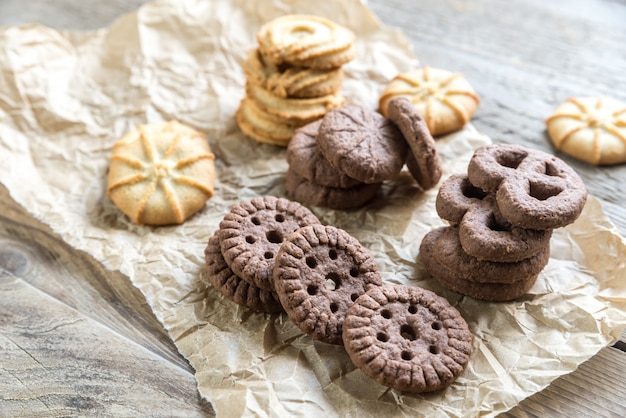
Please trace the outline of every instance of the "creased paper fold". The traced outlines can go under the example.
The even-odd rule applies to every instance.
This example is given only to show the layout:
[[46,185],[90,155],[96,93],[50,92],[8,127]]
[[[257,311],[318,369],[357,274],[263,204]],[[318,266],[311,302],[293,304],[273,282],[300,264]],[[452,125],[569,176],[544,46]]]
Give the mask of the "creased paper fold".
[[[548,385],[556,377],[568,373],[617,338],[626,324],[626,244],[605,216],[597,199],[591,198],[578,222],[553,234],[551,260],[528,295],[513,303],[490,304],[445,291],[415,262],[421,238],[430,230],[443,224],[433,209],[436,189],[422,194],[406,171],[384,186],[376,200],[361,210],[346,212],[312,208],[324,223],[347,229],[373,253],[386,282],[424,286],[448,298],[466,318],[474,335],[474,352],[466,372],[446,391],[422,396],[404,395],[376,384],[353,366],[342,348],[315,342],[303,334],[284,316],[255,314],[224,299],[206,283],[202,251],[223,216],[237,202],[267,193],[284,197],[285,151],[245,139],[235,126],[234,113],[244,93],[245,79],[240,65],[248,49],[256,45],[255,34],[262,23],[285,13],[311,13],[325,16],[352,29],[357,35],[357,59],[345,67],[344,93],[348,101],[375,109],[379,93],[394,75],[418,66],[407,40],[397,31],[383,27],[364,4],[356,1],[314,2],[303,0],[282,1],[174,0],[149,4],[106,29],[91,33],[63,33],[39,26],[5,27],[0,33],[0,179],[16,201],[62,236],[69,244],[94,256],[110,269],[121,271],[139,288],[177,346],[195,369],[200,394],[210,400],[220,416],[463,416],[494,416]],[[175,119],[207,133],[217,158],[216,194],[202,210],[181,226],[153,228],[133,224],[116,209],[104,193],[111,144],[137,124]],[[471,127],[438,141],[446,175],[465,171],[472,150],[490,140]]]

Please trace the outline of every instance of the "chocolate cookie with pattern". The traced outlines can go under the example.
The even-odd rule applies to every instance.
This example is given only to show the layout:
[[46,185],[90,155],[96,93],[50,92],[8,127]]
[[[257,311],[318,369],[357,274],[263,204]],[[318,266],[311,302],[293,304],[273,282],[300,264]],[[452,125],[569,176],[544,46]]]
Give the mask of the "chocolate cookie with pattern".
[[288,194],[294,199],[302,203],[310,205],[340,210],[347,210],[359,208],[374,198],[381,186],[381,183],[376,183],[370,184],[360,183],[355,186],[347,188],[325,187],[309,181],[295,172],[290,166],[286,176],[286,189]]
[[562,160],[550,154],[515,144],[492,144],[476,149],[468,165],[468,178],[471,183],[486,191],[496,193],[497,202],[502,214],[510,223],[523,228],[543,230],[563,227],[575,221],[583,210],[587,197],[587,193],[584,183],[575,171]]
[[204,252],[208,279],[215,288],[227,298],[242,306],[246,307],[258,312],[274,313],[284,311],[275,292],[264,290],[252,285],[238,277],[227,265],[222,254],[219,242],[219,239],[215,233],[209,239]]
[[283,243],[276,258],[274,273],[274,284],[279,298],[289,317],[301,330],[315,339],[332,344],[342,344],[342,327],[346,313],[355,300],[368,289],[383,284],[375,261],[366,249],[353,237],[344,230],[331,226],[311,225],[302,228],[290,235]]
[[406,159],[407,151],[407,144],[402,135],[394,123],[377,112],[371,111],[360,106],[349,105],[330,110],[322,119],[317,138],[317,143],[321,152],[333,167],[344,172],[348,176],[364,183],[377,183],[395,178],[399,173]]
[[360,182],[349,177],[341,171],[334,168],[324,157],[317,146],[316,139],[322,120],[317,120],[302,127],[296,130],[288,145],[286,156],[287,161],[291,170],[310,181],[320,186],[338,188],[349,188],[361,184]]
[[415,108],[406,97],[399,97],[391,100],[387,107],[387,114],[389,119],[397,125],[408,144],[411,152],[407,160],[407,165],[411,174],[425,191],[432,188],[440,181],[442,174],[442,167],[434,140],[425,122],[420,116]]
[[455,272],[460,278],[470,281],[482,283],[511,283],[526,279],[527,277],[539,274],[549,261],[550,247],[548,243],[534,256],[514,262],[501,262],[481,260],[466,253],[461,244],[459,237],[459,227],[443,227],[443,232],[433,244],[432,254],[436,261],[451,271]]
[[457,309],[450,305],[448,301],[432,292],[418,287],[402,285],[384,285],[369,290],[357,299],[347,313],[343,328],[343,339],[345,348],[353,363],[367,375],[383,385],[405,392],[421,393],[440,390],[452,384],[464,370],[468,363],[472,350],[472,335],[466,322]]
[[217,232],[223,256],[227,264],[237,276],[251,284],[265,290],[273,290],[272,277],[275,257],[283,240],[291,233],[304,226],[320,223],[319,219],[309,210],[298,202],[272,196],[256,197],[249,201],[244,201],[233,207],[229,213],[225,215]]

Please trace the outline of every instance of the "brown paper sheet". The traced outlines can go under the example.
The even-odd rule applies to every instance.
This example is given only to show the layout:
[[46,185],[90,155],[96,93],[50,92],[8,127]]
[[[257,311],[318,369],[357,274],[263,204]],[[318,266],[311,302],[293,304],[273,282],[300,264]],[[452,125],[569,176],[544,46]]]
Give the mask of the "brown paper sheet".
[[[474,335],[474,352],[466,372],[446,391],[422,396],[404,395],[377,384],[353,367],[342,348],[311,341],[283,316],[255,314],[224,299],[207,284],[203,264],[203,248],[225,213],[238,201],[266,194],[284,196],[285,151],[245,139],[238,130],[233,117],[246,83],[240,66],[247,49],[255,45],[255,32],[263,22],[286,13],[312,13],[326,16],[356,31],[358,58],[346,67],[344,92],[349,101],[375,109],[378,95],[392,76],[418,65],[403,34],[382,26],[362,2],[188,0],[151,3],[100,32],[63,33],[39,26],[6,27],[0,33],[0,180],[19,203],[77,248],[88,252],[110,269],[121,271],[139,288],[181,352],[195,369],[200,394],[210,400],[220,416],[399,416],[495,416],[572,370],[619,337],[626,324],[626,244],[606,217],[597,199],[591,198],[578,222],[553,234],[551,260],[528,295],[513,303],[495,304],[481,302],[443,290],[415,261],[421,239],[429,230],[443,224],[434,211],[435,190],[422,194],[406,172],[385,186],[379,198],[362,210],[345,212],[313,208],[323,222],[346,229],[371,250],[387,282],[424,286],[448,298],[466,318]],[[207,133],[217,158],[216,194],[202,211],[180,226],[155,228],[136,225],[120,214],[105,194],[107,166],[112,143],[137,124],[174,118]],[[473,149],[491,141],[471,126],[438,142],[447,174],[464,171]]]

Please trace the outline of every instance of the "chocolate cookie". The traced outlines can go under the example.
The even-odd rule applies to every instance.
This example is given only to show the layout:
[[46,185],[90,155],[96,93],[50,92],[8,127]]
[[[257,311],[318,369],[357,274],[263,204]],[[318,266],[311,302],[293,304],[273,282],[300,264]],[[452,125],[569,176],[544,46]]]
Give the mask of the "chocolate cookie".
[[478,149],[472,157],[468,166],[468,177],[471,183],[489,192],[496,192],[497,202],[501,212],[511,224],[530,229],[551,229],[561,227],[574,222],[581,213],[587,198],[587,192],[583,182],[576,172],[564,162],[556,157],[541,151],[529,149],[518,145],[508,144],[492,144]]
[[407,152],[407,145],[397,127],[388,119],[377,113],[359,106],[344,106],[329,111],[322,119],[317,138],[317,142],[320,150],[326,159],[336,168],[342,171],[348,176],[364,183],[377,183],[394,178],[398,175],[405,161]]
[[331,226],[311,225],[302,228],[290,235],[281,246],[276,259],[274,273],[274,284],[280,300],[290,319],[304,332],[316,339],[333,344],[342,344],[342,327],[346,312],[356,299],[370,287],[382,285],[381,278],[376,263],[367,250],[353,237],[343,230]]
[[349,188],[362,183],[349,177],[341,171],[334,168],[324,157],[317,146],[316,137],[322,120],[318,120],[297,129],[290,142],[287,149],[286,158],[289,165],[292,170],[309,181],[325,187],[342,188]]
[[391,100],[387,107],[387,117],[397,125],[408,144],[410,148],[411,152],[407,160],[407,165],[410,172],[424,190],[427,190],[435,186],[441,178],[442,172],[442,167],[434,140],[424,120],[421,118],[416,109],[406,97],[399,97]]
[[491,194],[477,204],[470,207],[459,224],[459,238],[464,251],[470,255],[481,260],[504,262],[516,262],[534,256],[548,246],[552,233],[552,229],[542,230],[527,229],[514,226],[503,217],[496,203],[495,195]]
[[514,226],[501,214],[494,194],[488,194],[473,186],[465,175],[453,175],[444,182],[439,190],[436,202],[436,208],[439,215],[453,224],[460,224],[460,241],[466,253],[481,260],[504,262],[516,262],[534,256],[547,246],[551,237],[552,230],[531,230]]
[[434,244],[444,231],[444,228],[438,228],[427,233],[421,243],[418,256],[418,260],[431,275],[436,279],[445,287],[460,294],[487,301],[498,302],[510,301],[518,298],[525,294],[533,286],[539,275],[530,276],[524,279],[510,283],[480,283],[463,279],[459,274],[444,266],[436,260],[433,254],[433,248]]
[[249,308],[258,312],[264,312],[271,313],[284,311],[283,310],[276,292],[263,290],[246,282],[233,273],[226,263],[222,254],[218,238],[216,234],[209,238],[208,243],[205,249],[205,260],[209,280],[214,287],[227,298],[238,304]]
[[482,283],[511,283],[526,279],[527,277],[539,274],[549,261],[550,251],[549,242],[537,255],[515,262],[504,262],[482,261],[467,254],[464,250],[459,239],[459,227],[443,227],[444,231],[433,244],[432,253],[435,260],[441,265],[454,272],[462,279]]
[[439,189],[435,204],[438,215],[443,219],[455,224],[460,223],[463,217],[469,208],[476,204],[488,195],[481,189],[472,185],[465,174],[453,174],[443,182]]
[[295,172],[290,166],[286,176],[286,189],[289,195],[294,199],[305,204],[340,210],[346,210],[359,208],[375,197],[382,183],[367,184],[362,183],[349,188],[342,188],[324,187],[309,181]]
[[445,299],[430,291],[417,287],[401,285],[385,285],[368,290],[365,295],[359,297],[348,311],[343,328],[343,339],[345,348],[353,363],[367,375],[382,384],[404,392],[420,393],[440,390],[452,384],[464,370],[468,363],[472,350],[472,336],[467,324],[458,311]]
[[265,196],[242,202],[232,208],[220,223],[220,227],[217,233],[220,241],[220,245],[225,261],[235,274],[249,283],[265,290],[273,290],[272,279],[272,274],[274,266],[274,259],[283,240],[291,233],[303,226],[320,223],[317,217],[301,204],[282,198],[271,196]]

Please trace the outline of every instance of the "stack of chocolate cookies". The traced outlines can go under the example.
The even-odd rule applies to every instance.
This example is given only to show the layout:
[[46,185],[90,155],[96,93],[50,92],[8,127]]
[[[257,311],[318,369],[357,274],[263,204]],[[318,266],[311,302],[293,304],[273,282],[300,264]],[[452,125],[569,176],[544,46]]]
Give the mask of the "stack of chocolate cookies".
[[574,170],[561,160],[549,154],[515,145],[496,144],[478,148],[470,161],[467,174],[453,175],[442,184],[437,197],[436,208],[440,217],[449,222],[449,226],[436,229],[425,235],[420,247],[419,260],[429,273],[446,287],[461,294],[488,301],[506,301],[518,298],[530,289],[549,260],[552,230],[570,224],[578,218],[586,201],[587,193],[583,182]]
[[346,101],[340,93],[343,80],[342,66],[354,58],[354,34],[349,30],[321,17],[306,15],[287,15],[269,22],[262,27],[257,35],[259,46],[250,51],[243,66],[247,79],[246,94],[237,111],[237,122],[243,133],[260,142],[283,146],[288,144],[296,129],[321,117],[329,110],[343,105]]
[[441,177],[441,165],[434,141],[426,125],[406,98],[398,98],[389,102],[389,118],[360,106],[345,106],[331,110],[321,119],[296,130],[287,150],[287,161],[289,165],[286,180],[287,192],[296,200],[306,204],[343,210],[358,208],[374,198],[383,182],[395,178],[406,162],[410,172],[424,190],[434,187]]

